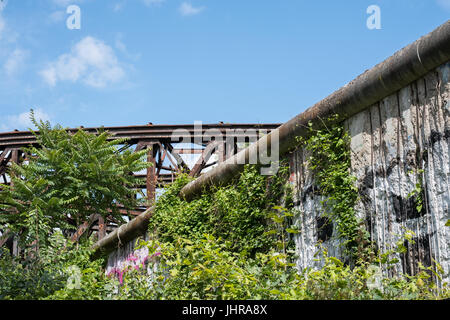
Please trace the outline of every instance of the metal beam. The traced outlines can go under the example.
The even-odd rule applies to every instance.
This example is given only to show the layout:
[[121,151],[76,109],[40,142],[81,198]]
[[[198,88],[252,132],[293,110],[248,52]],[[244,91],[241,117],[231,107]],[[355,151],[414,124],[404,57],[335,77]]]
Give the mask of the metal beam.
[[93,223],[97,221],[101,216],[102,215],[96,214],[92,214],[87,221],[86,221],[81,225],[78,228],[76,232],[72,235],[71,240],[74,242],[79,240],[84,233],[88,230],[89,230]]
[[215,150],[215,149],[219,147],[219,143],[213,141],[205,148],[202,154],[194,166],[189,174],[190,177],[197,177],[208,161],[212,155],[212,154]]
[[[180,135],[176,134],[178,138],[187,138],[189,139],[198,138],[203,142],[209,142],[208,137],[204,137],[204,131],[213,129],[220,131],[223,135],[227,134],[227,129],[229,135],[238,137],[243,135],[244,130],[256,129],[257,134],[259,130],[272,130],[281,125],[277,123],[271,124],[220,124],[202,124],[202,131],[197,131],[194,124],[166,125],[129,126],[117,127],[113,127],[81,128],[85,131],[92,133],[96,133],[101,129],[109,132],[113,135],[108,139],[113,140],[119,138],[127,138],[129,144],[135,144],[146,139],[154,139],[159,141],[163,140],[171,142],[175,130],[183,129],[184,133]],[[20,148],[27,147],[31,145],[37,145],[36,138],[30,131],[15,131],[11,132],[0,133],[0,150],[7,148]],[[69,132],[76,132],[80,128],[69,128]]]

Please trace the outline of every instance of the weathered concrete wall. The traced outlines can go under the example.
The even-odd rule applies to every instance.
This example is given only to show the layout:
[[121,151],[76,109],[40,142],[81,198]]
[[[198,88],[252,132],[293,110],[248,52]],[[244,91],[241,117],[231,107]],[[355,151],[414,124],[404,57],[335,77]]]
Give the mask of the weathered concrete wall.
[[[399,257],[399,262],[389,273],[405,272],[411,274],[417,273],[419,261],[426,266],[432,265],[434,260],[442,266],[445,272],[445,278],[449,280],[450,260],[450,228],[444,226],[449,217],[450,192],[449,188],[450,85],[450,61],[405,87],[346,120],[344,124],[351,137],[351,173],[357,177],[357,184],[360,200],[357,205],[358,216],[364,220],[372,238],[381,250],[392,249],[408,228],[415,233],[415,244],[407,246],[409,252]],[[320,239],[331,254],[342,258],[343,251],[333,226],[323,226],[322,212],[320,202],[321,198],[315,191],[314,179],[306,164],[307,154],[300,148],[291,154],[291,181],[294,185],[296,208],[301,212],[296,222],[303,231],[295,237],[299,268],[317,266],[321,263],[313,260],[317,249],[316,245]],[[422,175],[424,207],[422,211],[418,213],[414,197],[407,197],[418,181],[418,175]]]
[[[109,254],[107,263],[106,268],[106,274],[110,274],[115,272],[117,268],[117,270],[123,270],[129,267],[133,267],[136,265],[143,264],[145,265],[148,259],[148,248],[144,247],[139,249],[136,249],[137,238],[136,240],[128,242],[119,247],[114,251]],[[142,240],[147,240],[148,236],[144,236]]]
[[155,273],[158,267],[158,257],[160,253],[158,250],[154,253],[150,255],[148,247],[144,246],[140,248],[137,247],[140,240],[149,241],[148,233],[132,241],[129,241],[120,246],[109,254],[105,271],[105,274],[109,276],[113,276],[117,278],[121,284],[125,273],[132,269],[144,271],[148,274],[147,280],[149,287],[154,279]]

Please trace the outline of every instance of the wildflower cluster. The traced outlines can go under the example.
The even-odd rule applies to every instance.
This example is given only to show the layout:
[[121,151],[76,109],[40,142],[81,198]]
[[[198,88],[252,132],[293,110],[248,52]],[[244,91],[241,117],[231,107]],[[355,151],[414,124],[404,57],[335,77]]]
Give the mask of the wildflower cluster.
[[130,271],[137,271],[142,270],[144,273],[147,270],[149,263],[156,263],[156,258],[161,255],[161,252],[156,252],[150,255],[148,253],[148,247],[143,248],[139,249],[128,255],[128,256],[125,260],[120,267],[114,267],[110,269],[107,273],[107,277],[116,277],[121,285],[123,284],[123,278],[126,273]]

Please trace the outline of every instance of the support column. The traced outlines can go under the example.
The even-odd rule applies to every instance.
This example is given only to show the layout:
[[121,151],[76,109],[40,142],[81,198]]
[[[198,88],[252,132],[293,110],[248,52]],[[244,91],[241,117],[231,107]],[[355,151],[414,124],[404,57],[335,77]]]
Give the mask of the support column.
[[218,162],[219,164],[225,161],[227,157],[226,158],[227,152],[226,145],[227,147],[226,141],[223,141],[219,146],[217,150],[218,158]]
[[[16,257],[20,255],[19,240],[18,235],[14,235],[13,237],[12,250],[12,255]],[[18,164],[19,162],[19,150],[15,149],[11,151],[11,159],[10,161],[15,163]],[[11,182],[11,186],[13,186],[13,182],[10,176]]]
[[99,240],[103,239],[106,235],[106,225],[105,220],[101,215],[98,220],[98,240]]
[[15,149],[13,151],[12,149],[11,161],[15,163],[19,163],[19,150]]
[[155,202],[156,194],[157,177],[156,172],[156,159],[155,159],[158,148],[157,143],[149,143],[147,146],[147,161],[153,165],[147,168],[146,184],[148,204],[149,207]]

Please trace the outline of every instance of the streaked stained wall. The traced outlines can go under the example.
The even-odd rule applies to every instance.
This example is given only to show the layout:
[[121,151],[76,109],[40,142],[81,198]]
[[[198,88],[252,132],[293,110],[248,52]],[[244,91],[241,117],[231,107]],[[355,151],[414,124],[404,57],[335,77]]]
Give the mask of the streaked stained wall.
[[[357,178],[357,184],[360,200],[357,205],[358,215],[364,220],[372,238],[382,250],[391,249],[408,228],[415,233],[415,244],[409,244],[407,253],[399,257],[399,263],[389,272],[392,276],[401,271],[413,274],[417,272],[419,262],[426,266],[432,265],[434,260],[442,266],[448,280],[450,265],[450,227],[444,227],[449,217],[450,194],[449,190],[450,86],[450,63],[446,63],[425,76],[343,122],[351,137],[351,151],[352,172]],[[302,268],[321,265],[314,258],[317,242],[321,239],[332,255],[342,257],[343,252],[333,226],[324,224],[320,202],[321,198],[317,193],[313,178],[306,165],[307,153],[299,147],[291,156],[291,180],[296,190],[295,194],[296,208],[301,212],[296,222],[301,228],[302,232],[295,238],[298,256],[298,267]],[[419,179],[422,175],[424,191],[423,195],[424,207],[420,213],[416,208],[416,198],[408,196]]]

